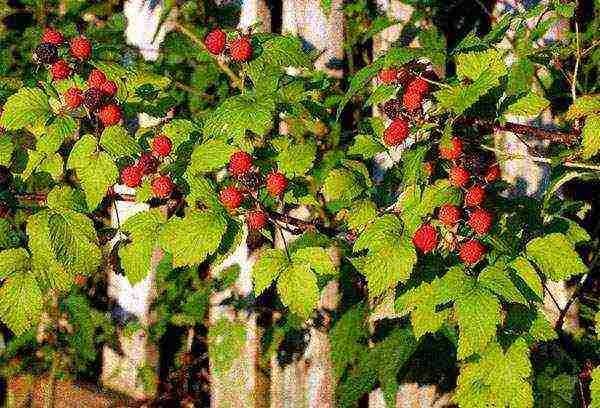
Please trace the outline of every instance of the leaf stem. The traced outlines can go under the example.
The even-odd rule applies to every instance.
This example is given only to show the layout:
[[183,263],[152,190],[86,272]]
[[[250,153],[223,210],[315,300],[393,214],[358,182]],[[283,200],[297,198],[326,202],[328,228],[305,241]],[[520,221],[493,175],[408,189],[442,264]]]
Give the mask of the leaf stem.
[[[482,145],[481,147],[486,150],[493,152],[501,156],[505,159],[508,160],[529,159],[535,162],[548,164],[552,164],[552,160],[547,158],[535,156],[517,155],[509,154],[501,150],[487,146]],[[565,161],[560,164],[564,166],[570,168],[577,168],[591,170],[596,171],[600,171],[600,165],[593,165],[579,162]]]

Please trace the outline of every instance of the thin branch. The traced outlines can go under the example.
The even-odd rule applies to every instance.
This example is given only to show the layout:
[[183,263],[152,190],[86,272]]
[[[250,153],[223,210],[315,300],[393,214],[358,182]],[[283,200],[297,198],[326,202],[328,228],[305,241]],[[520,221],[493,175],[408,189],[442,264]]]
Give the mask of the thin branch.
[[[242,81],[229,67],[225,62],[220,59],[209,52],[208,54],[211,56],[221,69],[232,81],[236,88],[243,90],[244,86]],[[185,35],[189,38],[195,43],[203,50],[207,51],[206,47],[203,41],[187,28],[178,23],[175,24],[175,29]]]
[[[517,155],[509,154],[501,150],[487,146],[480,146],[486,150],[496,153],[502,157],[506,160],[511,160],[528,159],[539,163],[552,164],[552,160],[547,158],[539,157],[535,156]],[[600,165],[592,165],[584,163],[565,161],[560,164],[564,166],[570,168],[576,168],[596,171],[600,171]]]

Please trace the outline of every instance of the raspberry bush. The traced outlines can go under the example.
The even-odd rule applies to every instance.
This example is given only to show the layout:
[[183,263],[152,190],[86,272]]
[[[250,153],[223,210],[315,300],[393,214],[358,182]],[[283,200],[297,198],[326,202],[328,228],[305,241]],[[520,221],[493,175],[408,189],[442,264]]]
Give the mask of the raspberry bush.
[[[458,407],[551,407],[556,399],[548,397],[553,386],[572,396],[566,404],[598,402],[595,363],[600,360],[593,318],[598,306],[587,300],[598,260],[598,235],[588,222],[591,205],[567,195],[571,183],[598,180],[600,109],[597,80],[598,40],[574,24],[563,43],[541,43],[551,23],[541,17],[548,14],[575,21],[576,3],[556,1],[503,17],[484,35],[469,34],[451,45],[435,26],[416,29],[419,48],[396,43],[382,56],[353,58],[343,79],[333,79],[312,68],[316,56],[297,37],[239,31],[212,23],[199,30],[195,6],[186,7],[165,44],[165,56],[153,65],[121,57],[122,50],[108,39],[117,17],[81,33],[68,26],[32,28],[26,55],[35,70],[22,63],[19,82],[1,88],[0,145],[0,319],[14,336],[2,360],[10,374],[35,364],[56,374],[60,358],[67,357],[62,370],[91,371],[98,343],[111,343],[115,330],[136,325],[117,313],[108,320],[94,300],[106,265],[123,273],[132,285],[143,281],[152,267],[156,247],[164,253],[157,270],[156,321],[147,333],[156,341],[178,334],[177,327],[205,327],[210,295],[232,287],[241,272],[232,266],[217,278],[208,273],[246,243],[257,259],[252,268],[252,294],[242,297],[234,293],[223,302],[238,311],[264,314],[265,353],[295,359],[299,334],[316,327],[329,335],[337,405],[352,406],[378,386],[390,405],[402,381],[445,383]],[[502,132],[511,132],[531,144],[532,163],[545,166],[544,190],[527,197],[510,178],[511,163],[522,158],[501,144]],[[221,321],[208,329],[209,355],[216,373],[228,369],[240,353],[245,332],[233,323]],[[569,280],[577,286],[570,302],[581,299],[583,328],[574,334],[565,330],[566,307],[555,320],[544,314],[544,301],[552,297],[548,282]],[[369,6],[348,3],[348,50],[360,48],[389,23],[370,15]],[[106,219],[116,200],[150,203],[150,208],[112,229]],[[340,284],[338,310],[320,308],[322,290],[331,282]],[[117,232],[127,236],[107,257],[101,249]],[[418,371],[434,353],[444,373]],[[21,360],[18,353],[34,342],[40,353]],[[517,40],[510,50],[500,44],[510,29]],[[569,367],[548,363],[546,356],[560,354]],[[554,125],[543,124],[540,117],[552,112]],[[431,12],[431,5],[418,1],[421,13]]]

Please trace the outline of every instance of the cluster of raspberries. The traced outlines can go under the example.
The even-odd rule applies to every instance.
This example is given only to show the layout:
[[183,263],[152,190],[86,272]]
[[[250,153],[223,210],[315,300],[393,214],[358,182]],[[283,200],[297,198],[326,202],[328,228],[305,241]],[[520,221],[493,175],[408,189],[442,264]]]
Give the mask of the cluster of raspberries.
[[[438,247],[439,241],[438,228],[435,226],[444,227],[457,245],[452,244],[452,249],[458,247],[458,256],[461,261],[469,265],[475,265],[483,256],[487,250],[478,238],[487,234],[492,227],[494,219],[493,213],[482,207],[487,195],[486,187],[500,178],[500,170],[497,164],[488,165],[481,174],[474,175],[468,168],[468,161],[463,152],[463,142],[455,136],[445,145],[440,146],[440,157],[452,163],[449,172],[449,181],[454,186],[464,190],[462,207],[450,204],[440,206],[437,213],[437,222],[433,223],[429,222],[422,225],[418,228],[413,237],[413,242],[416,248],[424,254],[432,251]],[[471,232],[470,236],[458,238],[458,229],[462,221],[465,221]]]
[[[63,106],[70,111],[74,111],[83,106],[90,112],[95,113],[103,126],[111,126],[120,122],[122,118],[122,111],[114,99],[118,91],[118,86],[114,81],[108,80],[105,74],[100,70],[94,69],[88,74],[87,89],[81,89],[76,86],[69,88],[63,95]],[[74,69],[66,59],[70,56],[76,66],[90,59],[92,52],[91,42],[86,38],[81,36],[72,39],[68,45],[68,52],[60,48],[67,44],[63,34],[56,30],[49,28],[44,33],[41,39],[41,44],[36,47],[33,56],[36,63],[49,65],[49,70],[53,81],[61,81],[69,79],[73,75]]]
[[[241,187],[232,184],[225,187],[219,192],[219,198],[222,204],[231,211],[238,209],[243,203],[247,196],[259,189],[262,183],[260,175],[254,165],[252,156],[244,151],[236,151],[230,158],[228,166],[229,174],[237,181]],[[285,191],[288,185],[288,180],[281,172],[271,172],[266,177],[264,184],[269,195],[273,197],[281,197]],[[267,215],[262,209],[258,208],[249,211],[245,214],[247,223],[250,229],[255,230],[260,230],[266,226],[268,219]]]
[[170,176],[164,175],[156,174],[160,163],[162,161],[172,153],[172,141],[165,135],[158,135],[151,140],[151,152],[142,154],[138,160],[132,165],[125,167],[121,173],[121,179],[122,183],[129,187],[134,188],[140,186],[144,177],[147,176],[152,178],[151,185],[153,196],[160,199],[165,199],[170,197],[174,189],[175,185]]
[[253,50],[250,40],[247,36],[239,37],[228,43],[227,40],[227,34],[223,31],[217,28],[208,33],[205,39],[205,45],[207,50],[214,55],[219,55],[226,51],[227,51],[229,56],[233,61],[240,62],[244,62],[250,60],[252,56]]
[[388,146],[397,146],[403,143],[409,135],[409,125],[407,121],[401,117],[403,112],[407,114],[412,114],[421,109],[423,100],[430,90],[429,83],[421,76],[413,77],[404,70],[392,68],[380,70],[378,77],[379,82],[385,84],[402,84],[405,90],[401,99],[392,99],[383,104],[382,109],[391,122],[384,132],[383,137],[383,142]]

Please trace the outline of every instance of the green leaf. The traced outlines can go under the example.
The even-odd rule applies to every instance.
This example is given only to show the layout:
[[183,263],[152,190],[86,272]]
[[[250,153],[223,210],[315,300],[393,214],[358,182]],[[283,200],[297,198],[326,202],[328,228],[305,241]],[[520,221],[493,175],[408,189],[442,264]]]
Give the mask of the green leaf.
[[215,190],[216,187],[214,183],[206,177],[192,173],[190,168],[184,173],[184,177],[188,184],[190,189],[189,195],[185,199],[191,203],[200,202],[207,207],[214,210],[221,209],[222,206]]
[[377,217],[377,209],[375,205],[372,201],[368,200],[362,200],[357,202],[349,209],[349,213],[347,217],[348,227],[353,230],[360,232],[373,220]]
[[511,262],[510,266],[514,269],[516,273],[528,286],[540,300],[543,299],[543,288],[541,279],[535,269],[527,259],[523,257],[519,257]]
[[372,105],[377,105],[385,102],[395,97],[397,91],[397,87],[393,85],[381,84],[376,88],[367,100],[364,106],[368,107]]
[[355,137],[353,145],[349,147],[348,151],[348,155],[358,155],[363,157],[363,159],[369,159],[381,152],[385,150],[385,147],[379,142],[370,136],[365,134],[359,134]]
[[441,107],[453,111],[456,115],[460,115],[476,103],[493,88],[499,85],[499,79],[490,71],[484,71],[475,81],[467,85],[459,84],[449,88],[445,88],[434,93]]
[[339,200],[350,201],[362,194],[363,188],[353,172],[343,169],[335,169],[330,171],[324,182],[322,189],[327,201],[335,201]]
[[0,118],[0,126],[8,130],[17,130],[33,124],[45,123],[50,116],[50,107],[47,95],[41,90],[37,88],[21,88],[17,93],[9,97],[3,107],[3,112]]
[[209,140],[195,147],[192,154],[189,170],[193,174],[213,171],[224,167],[229,162],[230,156],[238,150],[229,144],[219,140]]
[[589,159],[597,154],[600,150],[600,114],[587,117],[585,123],[582,133],[583,138],[582,143],[582,154],[585,159]]
[[482,52],[475,52],[459,54],[456,58],[457,70],[457,74],[460,79],[464,79],[467,78],[473,81],[477,80],[484,74],[491,74],[495,79],[507,74],[507,67],[504,61],[504,52],[496,49],[489,49]]
[[276,36],[261,44],[262,51],[255,60],[257,64],[264,64],[282,67],[307,67],[311,64],[308,56],[303,50],[302,44],[298,37],[291,36]]
[[55,118],[51,125],[46,129],[46,134],[51,137],[62,142],[66,139],[72,136],[77,132],[78,128],[78,122],[73,118],[69,116],[60,116]]
[[501,260],[499,260],[483,269],[478,278],[478,282],[485,287],[508,301],[528,305],[528,303],[524,296],[520,293],[507,272],[507,266],[505,262]]
[[280,274],[277,283],[277,290],[282,301],[292,312],[305,319],[307,319],[317,305],[319,300],[319,291],[316,276],[311,271],[308,265],[293,263]]
[[68,186],[55,186],[48,194],[46,200],[48,208],[56,210],[69,209],[79,212],[86,212],[87,208],[84,195],[81,190],[72,188]]
[[6,278],[10,276],[14,273],[20,271],[25,271],[29,270],[30,258],[29,253],[23,248],[14,248],[12,249],[8,249],[0,252],[0,279]]
[[12,155],[14,149],[14,145],[11,138],[7,135],[0,135],[0,165],[6,166],[10,166]]
[[526,247],[527,254],[540,268],[545,275],[551,280],[557,281],[567,279],[573,276],[587,273],[587,268],[575,250],[573,244],[569,241],[565,235],[558,233],[554,233],[535,239],[529,242]]
[[89,157],[93,155],[96,151],[98,147],[97,141],[94,136],[88,134],[83,136],[76,142],[71,151],[67,163],[67,167],[70,169],[76,169],[87,166]]
[[497,325],[501,323],[501,311],[500,304],[496,297],[486,290],[475,285],[473,288],[460,296],[455,303],[455,308],[459,328],[458,359],[464,359],[475,353],[479,353],[484,350],[489,341],[495,337]]
[[389,241],[401,235],[403,226],[402,222],[395,215],[387,214],[378,218],[366,228],[366,229],[355,242],[353,249],[355,253],[366,249],[377,250],[382,247],[386,247]]
[[107,193],[109,187],[113,186],[118,180],[119,174],[116,166],[107,153],[103,152],[99,152],[96,154],[88,157],[87,165],[77,168],[76,173],[81,183],[82,188],[85,193],[87,203],[89,208],[96,209]]
[[156,232],[160,226],[166,222],[166,216],[159,208],[154,208],[147,211],[141,212],[130,217],[121,226],[121,230],[130,235],[133,239],[142,238]]
[[565,115],[566,120],[571,120],[579,118],[593,114],[600,113],[600,95],[584,95],[577,98],[575,102],[570,106],[568,111]]
[[307,265],[315,272],[320,275],[332,275],[336,273],[336,268],[331,258],[326,250],[320,247],[309,247],[305,248],[301,248],[292,255],[292,262]]
[[124,270],[126,276],[131,284],[134,285],[145,279],[150,270],[152,257],[154,250],[158,247],[157,238],[149,233],[148,236],[143,237],[139,237],[131,243],[119,248],[118,252],[122,269]]
[[359,304],[344,313],[339,320],[335,323],[330,332],[331,352],[330,356],[334,367],[335,378],[339,380],[347,367],[358,359],[360,355],[368,352],[365,344],[364,344],[369,335],[368,331],[365,326],[365,309],[363,304]]
[[510,95],[518,95],[530,91],[534,75],[535,75],[535,65],[528,59],[524,58],[520,58],[510,67],[507,86],[507,93]]
[[282,272],[284,270],[290,265],[285,252],[280,249],[266,249],[260,253],[258,260],[254,266],[252,272],[252,276],[254,284],[254,292],[257,297],[266,289],[270,286],[273,281],[277,279]]
[[201,130],[196,124],[191,121],[183,119],[175,119],[164,125],[162,129],[162,133],[170,139],[173,145],[173,151],[177,151],[177,148],[183,143],[191,139],[192,134],[196,132],[200,132]]
[[34,326],[38,321],[42,312],[43,306],[43,296],[40,288],[33,274],[29,273],[20,273],[7,278],[0,289],[0,318],[16,336],[20,336]]
[[194,210],[183,218],[175,217],[170,219],[163,227],[159,237],[160,246],[166,251],[173,255],[173,267],[189,266],[196,265],[204,261],[208,255],[214,253],[219,247],[227,226],[227,223],[223,216],[214,212]]
[[588,408],[600,408],[600,367],[596,367],[592,372],[591,379],[592,377],[592,381],[590,385],[591,402]]
[[37,170],[50,174],[55,181],[59,181],[63,173],[63,159],[61,155],[57,153],[52,153],[44,157]]
[[299,177],[304,176],[312,167],[316,156],[317,148],[314,143],[306,142],[308,143],[293,144],[286,149],[280,151],[276,159],[278,165],[278,169],[290,178]]
[[114,160],[122,157],[132,157],[137,155],[141,150],[135,139],[130,136],[126,129],[119,125],[111,126],[104,129],[100,138],[100,144],[104,150],[111,155]]
[[533,93],[529,93],[510,105],[503,114],[506,116],[511,115],[515,116],[528,117],[538,116],[545,109],[550,105],[550,102],[546,99]]
[[34,150],[27,150],[28,155],[27,164],[22,174],[22,179],[26,180],[38,169],[40,165],[43,161],[45,157],[45,154]]
[[225,319],[221,319],[215,324],[210,326],[208,336],[208,343],[209,357],[212,364],[212,367],[221,378],[226,378],[226,373],[232,368],[233,364],[242,354],[244,350],[247,336],[245,328],[243,324],[236,322],[232,322]]
[[455,399],[461,407],[497,407],[520,408],[530,408],[534,406],[533,394],[528,379],[532,373],[531,364],[529,358],[529,349],[524,339],[517,339],[504,354],[500,345],[492,342],[480,359],[466,364],[461,368],[456,391]]

